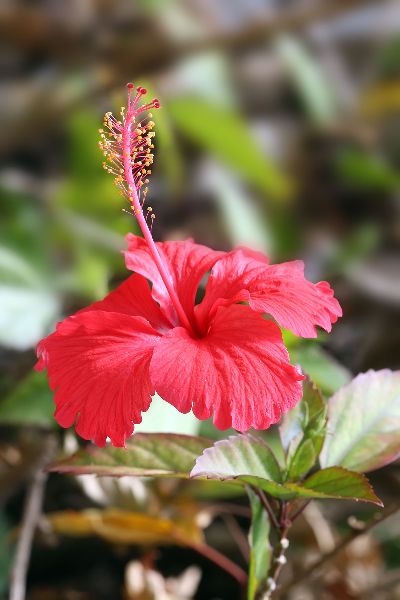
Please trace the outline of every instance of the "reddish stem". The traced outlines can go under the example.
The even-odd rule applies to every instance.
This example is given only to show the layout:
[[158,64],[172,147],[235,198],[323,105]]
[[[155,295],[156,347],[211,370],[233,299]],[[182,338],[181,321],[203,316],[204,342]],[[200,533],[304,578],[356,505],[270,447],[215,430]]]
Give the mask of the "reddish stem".
[[247,583],[248,578],[246,573],[235,563],[214,548],[205,544],[197,543],[186,539],[184,544],[189,546],[200,554],[207,558],[232,576],[243,588]]

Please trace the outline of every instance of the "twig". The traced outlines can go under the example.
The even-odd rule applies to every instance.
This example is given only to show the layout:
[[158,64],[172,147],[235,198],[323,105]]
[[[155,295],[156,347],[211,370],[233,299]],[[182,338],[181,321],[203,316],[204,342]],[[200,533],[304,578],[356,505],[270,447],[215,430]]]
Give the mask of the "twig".
[[224,555],[214,548],[205,544],[195,542],[185,539],[182,542],[208,559],[231,575],[243,588],[247,583],[248,577],[244,570]]
[[272,508],[265,493],[261,490],[252,486],[252,489],[254,492],[259,498],[263,506],[267,513],[272,524],[275,528],[275,529],[280,530],[280,525]]
[[54,453],[56,445],[53,437],[49,437],[46,441],[45,446],[30,484],[27,491],[24,508],[20,534],[10,579],[10,593],[9,600],[24,600],[26,592],[26,579],[34,533],[40,516],[47,476],[44,468],[50,461]]
[[342,550],[356,539],[369,531],[374,527],[400,510],[398,505],[389,506],[385,511],[376,513],[372,519],[366,523],[364,527],[348,534],[329,552],[323,555],[317,560],[315,562],[294,575],[293,580],[283,587],[281,591],[283,593],[300,583],[309,578],[313,578],[320,569],[323,566],[337,556]]
[[292,515],[291,513],[290,518],[292,522],[296,520],[302,513],[309,504],[312,501],[310,500],[306,500]]

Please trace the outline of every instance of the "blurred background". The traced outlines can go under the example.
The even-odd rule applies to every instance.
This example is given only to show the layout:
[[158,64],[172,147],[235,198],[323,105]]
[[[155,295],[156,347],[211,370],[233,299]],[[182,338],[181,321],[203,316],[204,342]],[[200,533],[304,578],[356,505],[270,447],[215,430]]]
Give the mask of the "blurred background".
[[[53,420],[53,398],[42,375],[32,373],[35,345],[64,316],[102,297],[127,275],[120,252],[127,232],[137,230],[133,218],[123,211],[124,202],[101,167],[102,158],[97,146],[103,113],[125,105],[125,84],[132,80],[160,99],[162,108],[156,112],[156,156],[148,197],[156,217],[153,229],[156,240],[194,237],[196,241],[224,251],[242,243],[266,252],[274,262],[302,257],[310,280],[329,279],[345,312],[331,335],[309,342],[285,335],[293,360],[301,364],[328,397],[356,373],[372,368],[399,368],[400,351],[399,192],[400,174],[400,4],[394,1],[332,0],[92,0],[3,0],[0,9],[1,54],[0,281],[0,595],[6,594],[25,497],[34,473],[61,447],[71,452],[79,443],[71,432],[59,432]],[[246,568],[247,501],[219,486],[51,476],[41,483],[45,501],[28,572],[28,598],[42,600],[240,598],[238,583],[192,547],[212,545]],[[318,575],[286,590],[285,599],[400,599],[400,519],[395,517],[347,548]],[[329,550],[346,527],[354,505],[311,504],[293,531],[294,542],[284,580],[310,557]],[[210,423],[199,424],[156,401],[141,427],[145,431],[173,431],[218,436]],[[399,497],[399,467],[395,464],[372,476],[378,494],[387,502]],[[188,550],[182,542],[182,533],[193,542]],[[372,510],[355,507],[358,516]],[[137,520],[127,526],[127,512]]]

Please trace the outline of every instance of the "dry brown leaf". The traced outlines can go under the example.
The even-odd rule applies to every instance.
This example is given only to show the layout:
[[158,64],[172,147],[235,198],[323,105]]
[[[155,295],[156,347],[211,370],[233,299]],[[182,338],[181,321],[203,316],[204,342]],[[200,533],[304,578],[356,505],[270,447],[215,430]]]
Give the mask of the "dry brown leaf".
[[203,540],[202,530],[197,523],[196,513],[174,516],[174,519],[159,517],[117,509],[100,510],[96,509],[90,509],[79,512],[75,511],[65,511],[48,514],[47,518],[55,532],[63,535],[76,537],[96,535],[113,543],[146,545],[171,544],[185,545],[185,541],[198,543]]

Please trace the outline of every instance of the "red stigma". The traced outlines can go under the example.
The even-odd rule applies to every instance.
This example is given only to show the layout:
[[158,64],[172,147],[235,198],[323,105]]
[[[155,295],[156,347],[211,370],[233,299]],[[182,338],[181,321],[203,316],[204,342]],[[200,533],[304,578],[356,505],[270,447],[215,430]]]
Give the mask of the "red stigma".
[[137,90],[138,93],[144,95],[147,93],[147,89],[142,87],[138,87]]
[[154,98],[153,103],[154,108],[158,108],[156,109],[160,108],[160,103],[158,99],[155,99]]
[[134,88],[134,84],[132,83],[127,83],[126,87],[130,90]]

